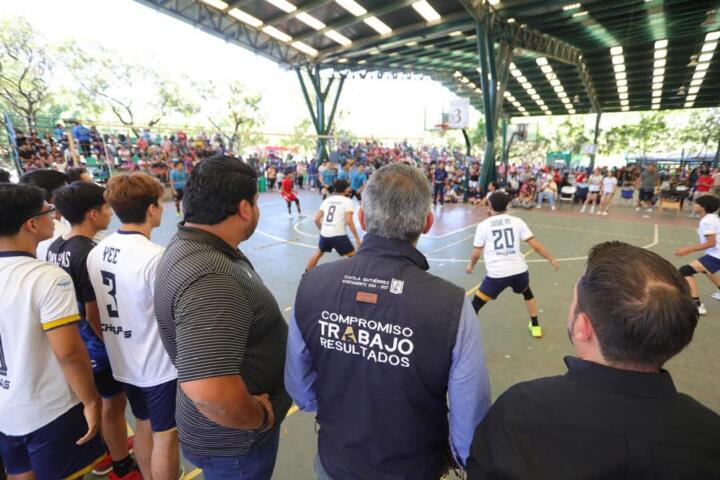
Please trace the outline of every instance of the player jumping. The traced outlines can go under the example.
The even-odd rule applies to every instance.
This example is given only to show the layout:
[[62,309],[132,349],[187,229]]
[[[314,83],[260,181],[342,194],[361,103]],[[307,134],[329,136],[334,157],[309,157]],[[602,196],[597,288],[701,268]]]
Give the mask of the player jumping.
[[520,248],[519,241],[525,241],[540,255],[546,259],[558,270],[560,264],[534,237],[528,226],[522,219],[511,216],[506,213],[510,198],[505,192],[495,192],[489,200],[488,212],[490,217],[479,224],[476,231],[473,250],[470,261],[466,268],[468,274],[472,273],[475,265],[483,253],[486,269],[486,275],[472,302],[473,307],[477,313],[489,300],[494,299],[508,287],[512,288],[514,293],[522,294],[530,317],[529,330],[534,339],[542,337],[542,330],[538,320],[538,307],[533,293],[530,289],[528,267]]
[[320,231],[320,236],[318,249],[308,263],[306,270],[313,269],[324,254],[334,249],[342,256],[354,256],[355,249],[346,232],[346,225],[355,238],[356,245],[360,246],[360,239],[353,218],[353,203],[349,196],[351,191],[348,182],[344,180],[335,180],[333,187],[334,194],[323,201],[315,217],[315,223]]

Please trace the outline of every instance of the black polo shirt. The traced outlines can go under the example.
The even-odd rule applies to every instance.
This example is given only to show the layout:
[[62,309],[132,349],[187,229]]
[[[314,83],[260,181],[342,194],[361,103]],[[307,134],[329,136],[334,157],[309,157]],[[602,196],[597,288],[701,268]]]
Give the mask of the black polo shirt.
[[685,394],[678,393],[667,370],[657,374],[624,371],[571,357],[565,357],[569,372],[562,376],[544,378],[515,385],[499,398],[476,430],[468,463],[468,479],[531,479],[535,480],[635,479],[692,479],[703,480],[720,478],[720,416]]
[[[160,262],[155,285],[155,309],[162,341],[178,371],[179,382],[226,375],[241,375],[251,394],[268,393],[272,402],[277,429],[292,403],[284,387],[284,368],[287,325],[274,298],[243,254],[218,237],[205,231],[180,225],[177,234],[173,237]],[[204,416],[182,390],[178,388],[176,417],[182,448],[190,454],[204,456],[232,456],[246,454],[251,446],[266,437],[247,430],[240,430],[219,426]]]

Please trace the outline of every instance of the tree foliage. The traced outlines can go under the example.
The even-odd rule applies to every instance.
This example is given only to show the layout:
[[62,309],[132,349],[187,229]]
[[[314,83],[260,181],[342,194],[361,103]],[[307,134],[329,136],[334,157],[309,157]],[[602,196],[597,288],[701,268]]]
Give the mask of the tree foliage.
[[302,154],[311,156],[315,154],[316,141],[314,136],[314,132],[312,128],[312,123],[310,119],[305,118],[296,125],[293,128],[291,135],[282,138],[280,142],[282,146],[293,148],[297,147]]
[[35,34],[30,24],[22,18],[9,18],[0,21],[0,101],[6,109],[23,117],[27,130],[34,130],[36,126],[36,117],[49,105],[51,98],[49,82],[53,69],[53,63],[49,54],[47,46],[42,38]]
[[659,112],[641,113],[640,122],[615,126],[602,134],[602,153],[621,153],[625,154],[630,153],[644,155],[668,147],[668,129],[664,114]]

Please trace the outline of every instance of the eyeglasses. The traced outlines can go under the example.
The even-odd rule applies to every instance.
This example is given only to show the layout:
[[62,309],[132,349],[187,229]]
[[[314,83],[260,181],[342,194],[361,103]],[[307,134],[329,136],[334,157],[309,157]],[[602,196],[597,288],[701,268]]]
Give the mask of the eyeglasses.
[[33,215],[29,216],[26,220],[26,221],[38,217],[48,215],[46,216],[51,216],[51,214],[55,213],[57,209],[54,205],[50,204],[48,204],[48,206],[47,210],[42,210],[39,212]]

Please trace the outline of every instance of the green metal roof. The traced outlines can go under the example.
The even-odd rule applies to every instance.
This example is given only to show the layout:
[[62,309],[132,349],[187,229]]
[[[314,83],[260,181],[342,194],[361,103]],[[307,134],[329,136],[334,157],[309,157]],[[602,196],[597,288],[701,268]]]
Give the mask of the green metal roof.
[[[636,110],[712,107],[720,105],[720,52],[717,48],[720,32],[720,0],[426,0],[234,0],[136,0],[291,68],[315,65],[361,76],[378,71],[386,75],[419,74],[435,78],[482,109],[475,25],[478,18],[487,19],[497,42],[509,43],[514,47],[513,66],[502,109],[509,115],[559,114]],[[418,3],[428,3],[440,18],[429,22],[421,13]]]

